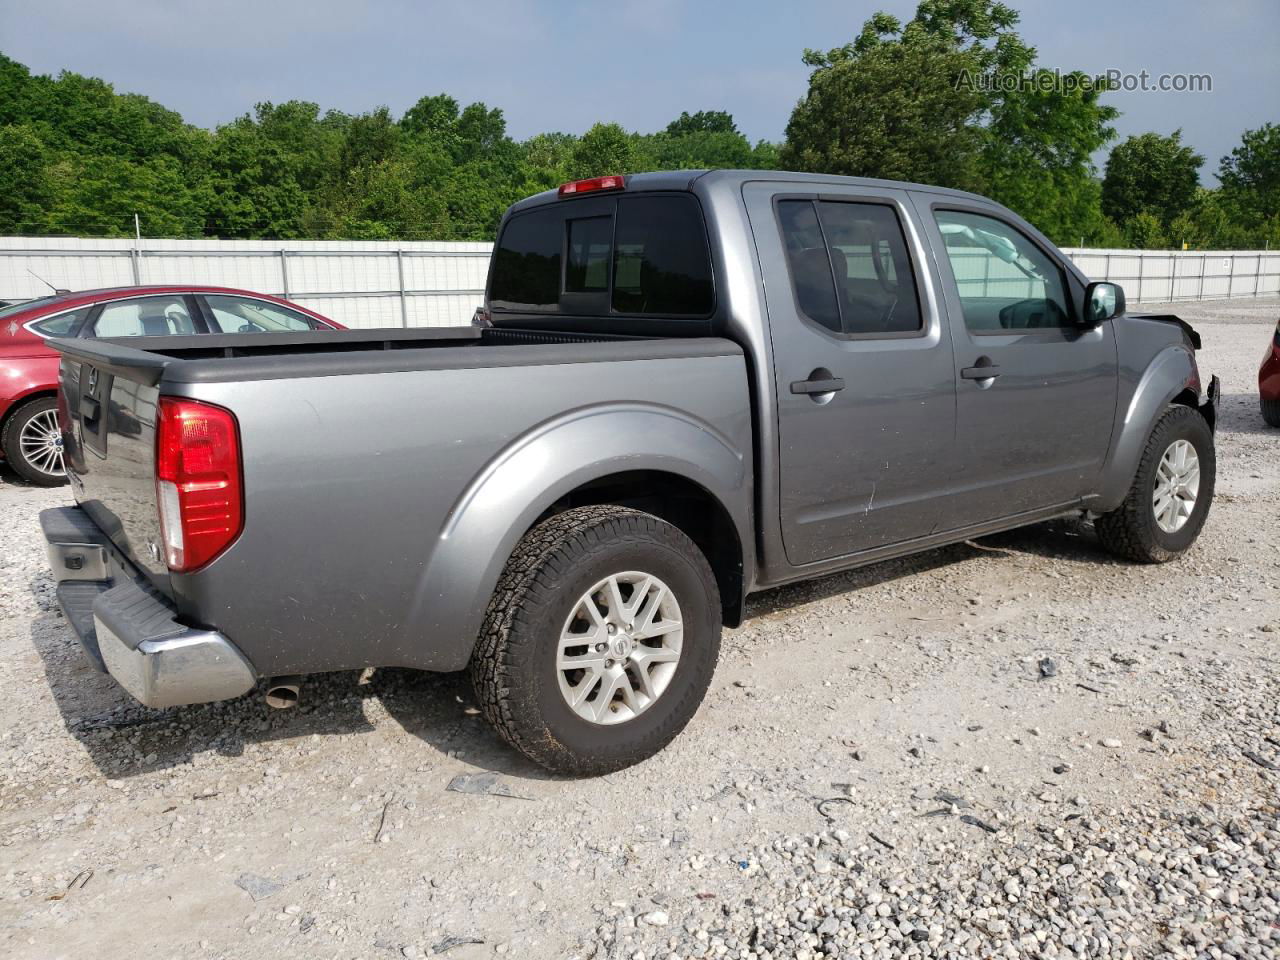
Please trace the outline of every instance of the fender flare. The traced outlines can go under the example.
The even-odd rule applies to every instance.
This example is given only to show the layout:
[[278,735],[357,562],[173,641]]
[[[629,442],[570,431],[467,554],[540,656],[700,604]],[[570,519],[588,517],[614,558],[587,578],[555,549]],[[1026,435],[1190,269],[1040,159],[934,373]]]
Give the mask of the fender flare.
[[1098,497],[1089,507],[1095,513],[1105,513],[1118,507],[1124,500],[1134,479],[1147,440],[1158,419],[1177,396],[1189,389],[1198,393],[1198,373],[1194,356],[1185,345],[1170,345],[1159,352],[1147,366],[1138,382],[1118,424],[1110,455],[1102,472]]
[[422,661],[412,665],[433,670],[460,670],[467,663],[501,572],[517,543],[544,512],[562,498],[588,482],[622,472],[648,470],[672,474],[697,484],[720,503],[732,520],[744,552],[751,550],[751,451],[737,449],[730,439],[709,425],[677,409],[649,403],[618,403],[580,408],[541,423],[512,441],[487,463],[452,506],[433,545],[417,585],[405,623],[405,648],[421,651]]

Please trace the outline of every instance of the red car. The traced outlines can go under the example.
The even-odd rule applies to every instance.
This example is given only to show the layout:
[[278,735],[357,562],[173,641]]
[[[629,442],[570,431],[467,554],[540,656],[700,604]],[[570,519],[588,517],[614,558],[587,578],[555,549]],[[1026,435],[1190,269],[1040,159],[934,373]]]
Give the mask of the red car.
[[51,337],[117,337],[217,333],[271,332],[346,329],[337,323],[296,304],[264,294],[213,286],[141,286],[103,289],[56,295],[0,308],[0,450],[14,471],[33,484],[52,486],[66,482],[62,462],[62,442],[56,418],[59,354],[43,341]]
[[1264,420],[1271,426],[1280,427],[1280,321],[1278,321],[1276,330],[1259,372],[1260,409]]

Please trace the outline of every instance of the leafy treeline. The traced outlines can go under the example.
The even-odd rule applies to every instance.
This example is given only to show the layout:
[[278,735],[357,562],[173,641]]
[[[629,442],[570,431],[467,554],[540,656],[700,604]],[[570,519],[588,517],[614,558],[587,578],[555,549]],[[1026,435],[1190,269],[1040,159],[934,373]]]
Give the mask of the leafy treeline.
[[0,234],[131,235],[138,212],[146,235],[180,237],[489,240],[504,209],[515,200],[575,178],[609,172],[680,168],[776,166],[776,149],[767,142],[752,146],[724,112],[685,113],[659,134],[630,134],[615,124],[597,124],[581,137],[549,132],[519,143],[507,135],[503,113],[478,102],[463,108],[449,95],[423,97],[398,120],[385,108],[354,116],[303,102],[257,104],[254,113],[211,131],[184,123],[179,115],[142,96],[117,94],[103,81],[65,72],[55,78],[33,75],[22,65],[0,54]]
[[883,12],[870,18],[853,42],[828,52],[805,51],[805,62],[813,68],[808,92],[792,114],[779,160],[788,168],[917,181],[971,190],[992,197],[1022,214],[1061,244],[1118,247],[1244,248],[1280,245],[1280,124],[1244,133],[1243,143],[1219,164],[1220,190],[1204,189],[1198,178],[1205,159],[1181,143],[1181,133],[1132,136],[1112,149],[1101,180],[1090,157],[1114,139],[1115,109],[1103,103],[1105,84],[1080,72],[1051,70],[1036,63],[1036,52],[1016,33],[1017,11],[995,0],[921,0],[914,17],[905,23]]
[[803,61],[813,68],[807,92],[793,111],[783,144],[749,143],[726,112],[684,113],[659,133],[632,133],[613,123],[598,123],[581,136],[547,132],[519,142],[508,136],[503,113],[480,102],[463,107],[449,95],[425,96],[397,119],[385,107],[354,116],[303,102],[257,104],[253,113],[210,131],[185,123],[180,115],[140,95],[118,94],[105,82],[71,73],[41,77],[0,54],[0,234],[131,235],[137,212],[145,234],[183,237],[489,240],[502,211],[514,200],[568,180],[607,173],[700,168],[793,169],[916,181],[975,190],[1009,205],[1064,245],[1235,248],[1280,244],[1280,124],[1249,131],[1219,166],[1220,189],[1205,189],[1198,178],[1205,159],[1181,143],[1180,133],[1133,136],[1113,148],[1101,178],[1090,157],[1114,139],[1115,109],[1102,102],[1106,87],[1079,73],[1057,73],[1036,64],[1036,52],[1016,34],[1018,13],[997,0],[922,0],[910,22],[877,13],[850,44],[823,53],[806,50]]

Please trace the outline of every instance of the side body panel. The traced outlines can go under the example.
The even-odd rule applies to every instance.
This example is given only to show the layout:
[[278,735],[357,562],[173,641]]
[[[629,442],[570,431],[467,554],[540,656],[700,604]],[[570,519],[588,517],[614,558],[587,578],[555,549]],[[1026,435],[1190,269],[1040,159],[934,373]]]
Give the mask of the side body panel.
[[29,397],[57,391],[59,357],[51,350],[45,355],[13,357],[0,354],[0,424],[19,405]]
[[[1078,312],[1085,288],[1061,254],[1031,226],[997,205],[917,193],[913,197],[943,281],[955,350],[957,456],[951,467],[961,480],[940,505],[944,518],[940,529],[947,530],[1045,508],[1076,503],[1094,491],[1110,445],[1116,412],[1117,366],[1115,334],[1109,323],[1089,329],[1077,327],[1013,329],[991,333],[968,328],[953,266],[934,216],[935,208],[957,209],[991,217],[1018,230],[1063,270],[1068,308]],[[967,379],[961,371],[991,365],[998,374],[992,379]],[[1001,292],[1008,281],[992,280],[989,286]],[[987,288],[981,275],[971,282]]]
[[305,673],[373,665],[455,670],[465,665],[502,566],[517,540],[551,504],[583,482],[629,470],[667,471],[702,486],[727,509],[743,541],[746,569],[753,567],[750,415],[742,351],[722,340],[717,355],[362,374],[243,382],[208,382],[167,385],[164,390],[228,407],[236,413],[242,437],[246,520],[242,537],[205,570],[169,580],[179,610],[198,625],[214,627],[229,636],[263,674]]
[[1096,495],[1087,502],[1091,510],[1101,513],[1114,509],[1123,501],[1131,484],[1148,437],[1155,423],[1174,399],[1187,390],[1199,396],[1201,384],[1193,349],[1179,329],[1171,324],[1125,316],[1109,322],[1117,340],[1119,363],[1118,409],[1115,436],[1096,489]]
[[[904,191],[830,186],[815,195],[801,194],[785,183],[757,182],[743,187],[765,286],[774,363],[773,384],[778,420],[777,464],[782,532],[787,558],[796,565],[838,557],[933,533],[939,524],[938,504],[954,479],[955,405],[951,337],[926,265],[924,241],[916,229]],[[852,336],[835,333],[805,318],[798,309],[775,205],[778,198],[846,203],[893,212],[900,224],[915,274],[902,279],[915,286],[923,317],[920,333]],[[820,395],[794,394],[791,386],[820,375],[844,381],[840,390]]]

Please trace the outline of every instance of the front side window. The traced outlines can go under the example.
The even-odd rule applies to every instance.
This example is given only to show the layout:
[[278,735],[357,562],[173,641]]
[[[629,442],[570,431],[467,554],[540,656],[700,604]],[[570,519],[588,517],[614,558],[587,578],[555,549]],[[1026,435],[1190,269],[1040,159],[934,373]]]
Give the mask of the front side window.
[[235,333],[306,331],[325,328],[315,320],[300,312],[269,301],[221,295],[207,295],[203,298],[210,309],[212,332]]
[[1018,230],[996,218],[964,211],[936,210],[935,216],[953,272],[966,326],[971,331],[978,333],[1028,329],[1073,327],[1062,270],[1054,260]]
[[165,295],[114,301],[104,306],[95,323],[93,336],[104,338],[142,336],[163,336],[194,333],[195,329],[183,295]]
[[34,322],[29,325],[29,329],[44,337],[63,337],[73,335],[79,328],[81,324],[94,307],[91,305]]
[[903,230],[894,207],[885,204],[845,201],[781,200],[777,206],[798,307],[808,318],[831,331],[847,335],[869,337],[915,334],[923,329],[923,317],[911,261]]

